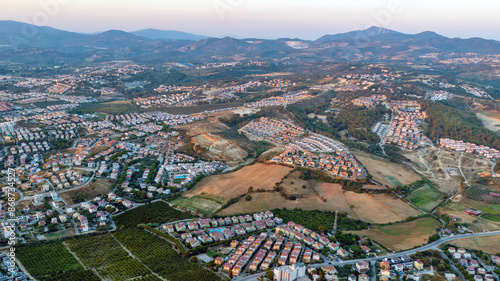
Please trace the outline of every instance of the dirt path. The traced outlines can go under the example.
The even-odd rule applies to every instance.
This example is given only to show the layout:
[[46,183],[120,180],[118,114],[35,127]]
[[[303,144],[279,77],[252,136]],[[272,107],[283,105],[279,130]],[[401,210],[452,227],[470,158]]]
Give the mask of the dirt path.
[[135,259],[136,259],[154,275],[160,279],[164,281],[168,281],[168,280],[159,275],[155,272],[153,271],[147,266],[139,259],[127,248],[113,235],[112,235],[113,237],[116,241],[129,255]]

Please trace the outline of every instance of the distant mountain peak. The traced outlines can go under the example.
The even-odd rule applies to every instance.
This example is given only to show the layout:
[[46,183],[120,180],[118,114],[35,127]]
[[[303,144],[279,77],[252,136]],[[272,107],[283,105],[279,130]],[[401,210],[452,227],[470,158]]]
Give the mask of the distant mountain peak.
[[179,40],[183,40],[198,41],[203,39],[210,38],[208,36],[200,35],[193,34],[180,31],[170,30],[162,30],[149,28],[147,29],[140,30],[130,33],[132,34],[146,38],[154,40],[164,40],[168,41]]

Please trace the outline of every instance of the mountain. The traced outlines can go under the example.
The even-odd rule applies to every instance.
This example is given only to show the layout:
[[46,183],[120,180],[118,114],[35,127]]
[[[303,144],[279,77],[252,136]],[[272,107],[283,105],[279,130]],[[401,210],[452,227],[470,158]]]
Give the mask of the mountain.
[[141,62],[156,62],[177,60],[192,61],[207,61],[233,56],[250,59],[284,59],[290,61],[354,60],[377,61],[405,61],[426,60],[454,56],[465,53],[494,54],[500,53],[500,41],[477,38],[463,39],[445,37],[430,31],[413,34],[407,34],[384,28],[374,27],[362,30],[324,36],[314,41],[284,38],[272,40],[254,38],[238,39],[232,37],[214,38],[175,31],[147,29],[130,33],[118,30],[111,30],[94,34],[83,34],[12,21],[0,21],[0,56],[3,60],[36,63],[42,60],[49,62],[56,59],[76,61],[89,60],[129,59]]
[[345,33],[341,33],[333,35],[325,35],[315,41],[320,42],[336,41],[347,40],[362,39],[367,37],[371,38],[383,35],[398,35],[402,34],[402,33],[388,29],[373,26],[365,30],[361,30],[353,31]]
[[183,40],[198,41],[203,39],[210,38],[208,36],[198,35],[182,32],[180,31],[168,30],[148,29],[138,30],[140,31],[131,32],[131,34],[154,40],[168,40],[166,41],[175,40]]

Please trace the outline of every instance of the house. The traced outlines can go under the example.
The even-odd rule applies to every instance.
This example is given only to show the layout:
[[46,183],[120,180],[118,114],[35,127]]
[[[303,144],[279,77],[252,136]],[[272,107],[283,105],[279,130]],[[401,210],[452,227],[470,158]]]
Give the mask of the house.
[[367,274],[360,274],[358,277],[358,281],[369,281],[369,278]]
[[415,261],[414,262],[414,267],[418,270],[423,270],[424,268],[424,263],[422,261],[418,260],[417,260]]
[[369,263],[365,261],[362,261],[355,264],[355,266],[356,270],[360,273],[363,273],[368,272],[368,271],[370,267]]
[[456,275],[452,273],[445,273],[445,275],[444,276],[447,281],[454,281],[456,279]]

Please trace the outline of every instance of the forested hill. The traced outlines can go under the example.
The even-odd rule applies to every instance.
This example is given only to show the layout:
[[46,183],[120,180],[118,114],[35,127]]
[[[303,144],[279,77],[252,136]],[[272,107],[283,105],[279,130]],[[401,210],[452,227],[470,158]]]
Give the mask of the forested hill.
[[429,124],[428,136],[435,141],[441,138],[449,138],[457,140],[462,140],[468,142],[500,149],[500,136],[497,134],[484,128],[482,122],[472,113],[456,109],[443,104],[426,101],[421,102],[423,109],[427,111],[428,115],[427,121]]

